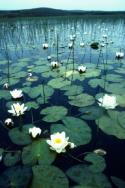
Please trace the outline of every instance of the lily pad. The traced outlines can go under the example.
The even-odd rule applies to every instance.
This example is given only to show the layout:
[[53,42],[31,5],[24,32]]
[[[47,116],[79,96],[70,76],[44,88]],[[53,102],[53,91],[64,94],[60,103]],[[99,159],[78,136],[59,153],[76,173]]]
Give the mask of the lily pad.
[[103,115],[104,111],[104,109],[99,107],[100,106],[87,106],[89,107],[80,108],[79,111],[80,111],[82,116],[81,117],[82,119],[89,120],[95,120],[99,118]]
[[92,105],[95,101],[94,97],[88,94],[83,94],[85,93],[75,96],[69,96],[70,102],[69,100],[69,104],[73,105],[74,106],[83,107]]
[[71,83],[72,82],[68,80],[63,78],[55,78],[51,80],[48,82],[48,86],[49,85],[54,88],[57,89],[61,89],[59,88],[63,87],[67,85],[70,85]]
[[43,119],[44,121],[49,122],[55,122],[60,120],[64,118],[64,115],[65,117],[68,111],[67,108],[66,108],[63,106],[51,106],[53,107],[48,107],[42,110],[41,110],[40,114],[45,115],[46,115]]
[[108,180],[108,178],[102,173],[95,173],[90,170],[87,165],[77,165],[72,167],[67,171],[67,175],[75,182],[86,188],[86,187],[89,188],[110,188],[112,187]]
[[64,173],[58,168],[54,166],[43,165],[41,166],[34,166],[33,169],[33,179],[32,183],[31,188],[37,188],[35,187],[40,188],[44,187],[47,188],[68,188],[69,186],[68,180]]
[[82,120],[78,118],[71,117],[69,116],[70,117],[66,117],[62,120],[64,124],[65,125],[61,124],[52,124],[51,129],[51,134],[52,134],[56,132],[60,132],[64,131],[66,132],[66,136],[68,136],[70,141],[74,143],[75,145],[80,146],[78,145],[83,145],[88,144],[91,140],[91,130],[85,121]]
[[20,161],[21,157],[21,152],[19,151],[12,153],[11,152],[6,154],[4,157],[4,165],[9,167],[12,166],[13,166]]
[[50,164],[54,161],[56,157],[56,153],[50,150],[48,144],[47,145],[46,140],[38,139],[40,140],[33,141],[32,144],[27,146],[23,148],[22,157],[23,164],[26,165],[28,164],[33,165],[38,163],[41,164]]
[[18,127],[14,128],[9,131],[9,136],[11,140],[14,144],[21,145],[26,145],[31,143],[32,141],[31,136],[29,134],[29,128],[33,127],[33,126],[31,123],[30,125],[26,125],[22,127]]
[[115,136],[120,139],[125,139],[125,130],[120,124],[118,120],[118,116],[120,116],[120,112],[115,111],[111,111],[109,110],[107,115],[102,116],[102,117],[97,120],[96,119],[96,123],[103,132],[109,135],[111,135]]
[[87,161],[93,163],[90,165],[89,166],[88,168],[93,172],[96,173],[103,172],[106,167],[106,165],[105,161],[103,157],[97,154],[93,153],[90,153],[86,155],[84,159]]
[[3,188],[14,188],[12,187],[19,188],[27,188],[30,182],[32,175],[30,168],[26,167],[17,166],[9,168],[1,174],[0,179],[0,187]]
[[70,96],[75,95],[81,94],[83,91],[83,87],[78,85],[68,85],[70,86],[66,86],[60,89],[65,91],[64,95]]

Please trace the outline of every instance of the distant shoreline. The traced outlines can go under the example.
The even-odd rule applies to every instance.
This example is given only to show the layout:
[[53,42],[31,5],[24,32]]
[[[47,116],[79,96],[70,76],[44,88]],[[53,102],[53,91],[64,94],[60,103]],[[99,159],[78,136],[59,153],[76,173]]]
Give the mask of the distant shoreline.
[[16,10],[0,10],[0,17],[27,17],[25,16],[35,17],[44,16],[42,17],[49,16],[63,16],[80,15],[120,15],[125,16],[125,11],[90,11],[74,10],[63,10],[59,9],[45,8],[36,8],[32,9]]

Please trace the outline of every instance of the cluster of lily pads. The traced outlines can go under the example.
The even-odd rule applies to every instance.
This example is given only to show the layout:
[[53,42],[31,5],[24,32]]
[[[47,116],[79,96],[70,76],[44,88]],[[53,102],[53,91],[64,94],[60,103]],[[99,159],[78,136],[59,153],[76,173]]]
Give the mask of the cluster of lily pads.
[[[49,187],[58,188],[66,188],[70,187],[69,180],[70,179],[77,184],[74,188],[111,188],[114,184],[119,187],[125,187],[125,182],[119,178],[112,176],[108,179],[105,174],[106,165],[105,156],[107,153],[103,148],[95,148],[91,151],[81,154],[82,158],[72,155],[73,149],[77,150],[79,146],[83,146],[92,142],[92,130],[89,121],[93,121],[105,134],[114,136],[119,139],[125,139],[125,132],[124,128],[125,112],[123,111],[125,106],[125,96],[124,72],[125,63],[124,60],[124,52],[120,50],[114,52],[114,61],[108,60],[106,62],[97,64],[87,63],[78,64],[72,58],[68,60],[63,58],[59,61],[51,55],[46,58],[37,58],[33,61],[29,58],[18,59],[18,62],[9,64],[9,69],[10,73],[9,82],[5,82],[7,79],[1,79],[1,87],[4,83],[4,90],[2,89],[0,93],[0,99],[7,101],[6,105],[8,112],[12,117],[7,118],[4,123],[8,129],[8,135],[13,144],[19,145],[19,150],[0,149],[0,159],[8,169],[0,175],[0,187],[33,188],[45,188]],[[108,37],[105,33],[102,37],[104,39],[101,43],[97,41],[89,43],[89,47],[92,49],[92,53],[98,55],[101,49],[105,54],[105,45],[108,49]],[[76,164],[64,172],[56,163],[57,159],[68,155],[70,160],[75,160]],[[39,127],[31,117],[33,123],[27,124],[23,123],[23,118],[27,114],[30,120],[30,111],[33,116],[40,113],[41,120]],[[68,46],[70,52],[74,51],[77,34],[72,34],[69,38],[70,42]],[[43,127],[46,122],[49,126],[50,136],[44,137]],[[49,49],[51,45],[47,42],[42,45],[44,51]],[[8,90],[10,86],[17,88],[16,84],[21,83],[20,89]],[[79,43],[82,50],[86,47],[86,43],[83,41]],[[0,61],[1,66],[7,65],[7,60]],[[89,87],[97,94],[94,95],[88,92]],[[111,72],[103,74],[105,70],[110,70]],[[114,63],[117,65],[114,71]],[[3,74],[8,73],[4,69]],[[65,105],[63,98],[67,101]],[[75,114],[72,112],[75,108]],[[26,96],[26,101],[24,100]]]

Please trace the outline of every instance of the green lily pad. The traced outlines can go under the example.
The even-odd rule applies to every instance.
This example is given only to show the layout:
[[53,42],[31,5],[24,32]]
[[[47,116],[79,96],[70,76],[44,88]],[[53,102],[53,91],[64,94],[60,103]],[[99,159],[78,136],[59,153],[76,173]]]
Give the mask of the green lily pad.
[[31,143],[32,141],[31,136],[29,134],[29,128],[33,127],[33,126],[31,123],[30,125],[26,125],[22,127],[18,127],[14,128],[9,131],[9,136],[11,140],[14,144],[21,145],[26,145]]
[[26,167],[15,166],[15,167],[8,168],[8,169],[1,174],[0,179],[0,187],[3,188],[27,188],[30,182],[32,175],[30,168]]
[[92,88],[96,88],[98,86],[102,87],[103,89],[105,85],[105,81],[102,79],[92,79],[88,82],[89,84]]
[[72,167],[67,171],[67,175],[75,182],[86,188],[110,188],[112,187],[108,180],[108,178],[102,173],[95,173],[90,170],[87,165],[77,165]]
[[19,151],[12,153],[11,152],[6,154],[4,157],[4,165],[9,167],[12,166],[13,166],[19,162],[21,158],[21,152]]
[[60,132],[64,131],[66,132],[66,136],[68,136],[70,141],[74,143],[75,145],[80,146],[78,145],[83,145],[88,144],[91,140],[91,130],[85,121],[82,120],[78,118],[71,117],[69,116],[70,117],[66,117],[62,120],[64,124],[65,125],[61,124],[52,124],[51,129],[51,134],[52,134],[56,132]]
[[33,165],[38,163],[41,164],[50,164],[54,161],[56,157],[56,153],[50,150],[48,144],[47,145],[46,140],[38,139],[40,140],[33,141],[32,144],[27,146],[23,148],[22,157],[23,164],[26,165],[28,164]]
[[93,153],[90,153],[86,155],[84,159],[87,161],[93,163],[90,165],[89,166],[88,168],[93,172],[96,173],[103,172],[106,167],[106,165],[105,161],[103,157],[97,154]]
[[121,95],[116,95],[116,99],[119,106],[124,107],[125,107],[125,94]]
[[94,97],[90,95],[86,94],[82,93],[84,94],[82,94],[75,96],[71,96],[67,97],[69,98],[69,104],[73,105],[74,106],[83,107],[92,105],[95,101]]
[[78,85],[68,85],[70,86],[66,86],[60,89],[65,91],[64,95],[70,96],[75,95],[81,94],[83,91],[83,87]]
[[55,78],[51,80],[48,82],[48,86],[49,85],[54,88],[57,89],[61,89],[59,88],[63,87],[67,85],[70,85],[71,83],[72,82],[63,78]]
[[[106,81],[115,82],[122,82],[123,81],[123,77],[121,75],[115,74],[107,74],[106,77]],[[102,78],[103,78],[103,77],[102,76]]]
[[41,166],[34,166],[33,169],[33,179],[32,183],[31,188],[43,188],[41,187],[46,188],[68,188],[69,186],[68,180],[64,173],[58,168],[54,166],[43,165]]
[[120,112],[118,116],[116,117],[118,117],[118,121],[121,126],[121,127],[125,129],[125,112]]
[[109,135],[111,135],[115,136],[120,139],[125,139],[125,130],[120,124],[118,120],[118,116],[120,116],[121,112],[114,111],[110,111],[109,109],[108,114],[109,115],[105,115],[100,118],[97,121],[96,119],[96,123],[103,132]]
[[28,102],[25,104],[28,108],[28,110],[34,109],[38,109],[39,107],[39,106],[36,102],[32,101],[30,102]]
[[44,121],[49,122],[55,122],[60,120],[64,118],[64,115],[65,117],[68,111],[67,108],[66,108],[63,106],[51,106],[53,107],[48,107],[42,110],[41,110],[40,114],[45,115],[46,115],[43,119]]
[[104,111],[104,109],[99,107],[100,106],[87,106],[89,107],[80,108],[79,110],[82,114],[81,115],[83,116],[79,116],[83,119],[88,120],[95,120],[99,118],[103,115]]

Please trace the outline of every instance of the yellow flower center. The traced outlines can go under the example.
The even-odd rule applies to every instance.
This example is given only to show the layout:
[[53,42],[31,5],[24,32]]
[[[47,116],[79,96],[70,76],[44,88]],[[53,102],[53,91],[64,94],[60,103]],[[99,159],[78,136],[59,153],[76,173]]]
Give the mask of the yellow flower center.
[[21,107],[20,106],[16,106],[15,109],[16,111],[20,111],[21,109]]
[[59,138],[57,138],[53,141],[57,144],[59,144],[63,141]]

